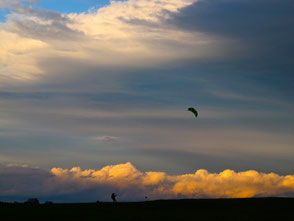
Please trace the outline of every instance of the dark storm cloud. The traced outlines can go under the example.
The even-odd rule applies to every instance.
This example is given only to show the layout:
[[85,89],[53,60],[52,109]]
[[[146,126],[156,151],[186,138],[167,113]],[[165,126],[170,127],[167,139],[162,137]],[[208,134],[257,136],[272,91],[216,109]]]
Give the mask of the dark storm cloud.
[[52,176],[46,171],[38,168],[32,168],[25,165],[10,165],[8,166],[0,165],[0,195],[2,198],[8,196],[18,195],[18,197],[22,197],[31,196],[36,194],[42,192],[42,188],[46,180]]
[[79,184],[72,179],[70,182],[58,180],[53,174],[48,171],[38,168],[33,168],[27,165],[20,165],[16,164],[6,165],[0,165],[0,199],[10,201],[16,200],[17,201],[24,201],[29,198],[36,197],[43,201],[48,199],[56,201],[82,201],[97,200],[101,194],[108,190],[110,192],[111,187],[100,185],[99,187],[103,189],[103,191],[94,188],[90,186],[84,190],[79,188]]
[[242,103],[247,105],[253,101],[241,99],[244,96],[250,98],[259,97],[292,103],[292,99],[290,94],[293,94],[294,46],[292,42],[294,38],[294,2],[290,0],[235,0],[231,1],[221,0],[200,0],[185,8],[180,9],[178,13],[171,14],[167,24],[176,26],[177,28],[193,32],[199,32],[224,39],[225,48],[236,49],[236,50],[224,52],[223,57],[221,62],[215,62],[211,60],[207,60],[201,63],[192,59],[186,62],[198,73],[203,73],[208,81],[205,85],[207,89],[206,91],[232,105],[236,104],[237,100]]
[[201,0],[179,11],[180,12],[173,15],[168,23],[174,24],[179,28],[190,30],[198,31],[218,36],[222,36],[226,38],[238,39],[252,49],[250,56],[254,55],[259,57],[259,59],[265,59],[264,56],[268,59],[275,60],[286,63],[291,63],[293,59],[293,52],[294,46],[291,41],[294,37],[294,2],[290,0],[235,0],[231,1],[223,0]]

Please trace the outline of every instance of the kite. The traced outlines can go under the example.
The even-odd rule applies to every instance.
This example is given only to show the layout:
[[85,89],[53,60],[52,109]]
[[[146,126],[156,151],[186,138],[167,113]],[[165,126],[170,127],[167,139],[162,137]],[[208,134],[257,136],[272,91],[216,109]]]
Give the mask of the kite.
[[196,116],[194,117],[198,117],[198,113],[196,109],[192,107],[189,107],[187,110],[191,112]]

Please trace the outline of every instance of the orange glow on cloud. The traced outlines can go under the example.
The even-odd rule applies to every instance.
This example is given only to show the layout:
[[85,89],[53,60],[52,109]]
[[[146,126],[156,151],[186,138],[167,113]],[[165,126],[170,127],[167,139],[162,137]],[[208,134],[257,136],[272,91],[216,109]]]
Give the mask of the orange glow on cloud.
[[221,197],[226,198],[244,198],[258,196],[268,196],[281,195],[294,192],[294,175],[282,176],[272,173],[267,174],[251,170],[242,172],[236,172],[232,170],[226,170],[220,173],[210,173],[206,170],[202,169],[197,171],[193,174],[188,174],[173,176],[168,175],[163,172],[141,172],[135,168],[130,162],[123,164],[107,166],[99,170],[82,170],[78,167],[70,169],[54,168],[50,171],[55,176],[58,181],[68,183],[73,182],[84,188],[90,188],[102,186],[109,186],[119,190],[126,195],[131,194],[135,192],[148,195],[152,198],[178,198],[182,197],[189,198],[206,197],[217,198]]

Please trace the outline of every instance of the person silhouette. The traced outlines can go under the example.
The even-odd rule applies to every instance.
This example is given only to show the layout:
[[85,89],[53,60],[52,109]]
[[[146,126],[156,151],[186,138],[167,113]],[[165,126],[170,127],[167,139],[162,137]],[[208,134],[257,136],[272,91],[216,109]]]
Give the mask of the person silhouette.
[[116,198],[117,194],[116,193],[112,193],[111,196],[111,198],[115,204],[117,202]]

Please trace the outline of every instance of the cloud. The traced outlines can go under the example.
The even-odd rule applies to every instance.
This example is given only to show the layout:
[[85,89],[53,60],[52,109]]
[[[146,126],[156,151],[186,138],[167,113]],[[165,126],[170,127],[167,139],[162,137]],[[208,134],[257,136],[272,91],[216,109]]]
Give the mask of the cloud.
[[32,168],[27,165],[11,164],[7,166],[0,165],[0,181],[1,185],[0,190],[0,194],[1,198],[6,196],[11,197],[15,196],[19,198],[27,197],[31,195],[40,194],[43,192],[44,185],[47,179],[50,179],[51,175],[47,171],[37,168]]
[[112,136],[96,136],[91,138],[92,140],[101,141],[109,141],[116,140],[120,139],[120,137]]
[[52,168],[50,172],[40,169],[14,165],[0,167],[1,183],[0,195],[6,198],[33,195],[46,199],[46,198],[64,200],[74,200],[78,201],[79,197],[83,195],[83,200],[94,200],[99,198],[101,200],[108,200],[111,192],[116,191],[119,195],[119,200],[143,200],[146,195],[149,199],[172,198],[238,198],[260,196],[293,196],[294,192],[294,175],[281,176],[274,173],[261,173],[253,170],[241,172],[237,172],[228,169],[218,173],[209,173],[207,170],[201,169],[192,174],[177,175],[171,176],[163,172],[142,172],[137,169],[130,163],[121,164],[106,166],[99,170],[95,170],[91,169],[83,170],[79,167],[73,167],[72,169]]
[[33,170],[33,168],[37,169],[40,167],[33,167],[27,164],[21,164],[11,163],[6,165],[8,166],[6,167],[10,167],[25,168],[32,168]]
[[46,9],[39,9],[37,10],[31,7],[27,7],[23,6],[18,8],[13,8],[12,13],[7,16],[9,21],[6,25],[6,30],[10,32],[16,33],[21,36],[34,39],[41,40],[47,42],[51,42],[55,39],[58,39],[59,41],[66,40],[72,40],[79,37],[81,37],[84,35],[69,28],[68,25],[71,21],[66,14],[60,14],[59,12],[44,10]]
[[228,169],[218,174],[214,173],[210,173],[206,170],[198,170],[193,174],[189,174],[174,176],[170,176],[162,172],[149,172],[143,173],[139,171],[130,163],[108,166],[98,170],[82,170],[79,168],[73,168],[70,170],[66,170],[59,168],[54,168],[50,171],[59,178],[69,180],[67,179],[80,180],[83,184],[96,185],[102,184],[118,188],[124,195],[132,193],[124,193],[125,189],[128,192],[130,187],[141,190],[142,194],[136,197],[143,197],[144,194],[149,195],[153,198],[161,198],[196,197],[206,197],[217,198],[219,197],[232,198],[279,195],[294,191],[293,175],[286,176],[282,176],[272,173],[266,174],[255,171],[236,172]]
[[12,85],[15,81],[24,82],[30,82],[34,79],[38,77],[43,72],[40,67],[38,67],[37,63],[34,57],[30,56],[33,54],[39,49],[47,47],[47,44],[41,41],[28,38],[20,37],[16,34],[4,31],[0,31],[0,36],[1,40],[0,42],[0,46],[3,50],[0,51],[0,62],[1,66],[0,75],[0,85],[8,87]]
[[[0,1],[2,8],[5,3],[11,9],[6,22],[0,24],[0,86],[1,126],[0,131],[2,151],[1,159],[11,162],[32,162],[48,166],[56,163],[67,168],[73,160],[84,166],[91,167],[98,159],[101,165],[111,159],[111,163],[131,161],[140,166],[163,166],[171,171],[189,169],[194,165],[219,171],[225,165],[232,169],[255,168],[262,171],[273,171],[284,174],[294,169],[290,157],[293,152],[293,105],[292,92],[293,64],[287,66],[287,59],[292,62],[291,49],[292,36],[291,19],[287,23],[285,17],[292,18],[291,9],[293,4],[288,1],[269,1],[259,0],[233,1],[139,0],[131,0],[112,3],[98,10],[82,13],[64,14],[39,8],[24,1]],[[174,160],[178,159],[179,153],[167,154],[180,148],[183,153],[205,153],[210,161],[203,164],[193,158],[179,169]],[[90,142],[98,134],[122,137],[116,142]],[[185,109],[192,104],[200,108],[200,118],[193,122]],[[231,156],[216,163],[215,156]],[[146,158],[146,148],[153,153]],[[240,158],[245,159],[246,164],[241,165]],[[264,58],[270,59],[268,63],[262,63]],[[99,136],[98,140],[110,139]],[[282,103],[291,104],[288,108]]]
[[243,58],[254,60],[258,58],[258,62],[272,60],[276,63],[291,64],[293,57],[293,46],[289,44],[294,36],[293,25],[293,13],[294,6],[293,1],[289,0],[235,0],[231,1],[223,0],[200,0],[184,8],[180,9],[178,13],[172,15],[169,23],[174,24],[181,29],[192,30],[216,36],[221,36],[227,39],[231,47],[235,47],[239,50],[243,51]]
[[[112,75],[129,73],[130,69],[141,70],[147,67],[162,67],[179,60],[183,65],[183,61],[190,62],[194,64],[204,62],[245,60],[245,64],[249,60],[258,66],[261,62],[270,60],[271,65],[290,64],[293,56],[290,43],[293,36],[291,20],[293,4],[290,0],[281,1],[251,0],[242,1],[238,0],[230,1],[200,0],[180,0],[166,1],[131,0],[127,1],[114,1],[109,5],[94,11],[79,13],[63,14],[58,12],[35,8],[26,3],[36,3],[37,1],[12,1],[1,1],[1,5],[11,9],[7,22],[1,25],[1,32],[0,37],[6,44],[10,45],[16,42],[23,45],[33,45],[25,50],[5,47],[1,52],[1,62],[5,67],[0,73],[2,87],[13,84],[32,83],[55,84],[79,82],[90,79],[86,84],[99,81],[102,75],[104,80]],[[14,62],[21,61],[21,65]]]
[[38,3],[38,0],[0,0],[0,8],[7,8],[12,9],[16,7],[20,7],[24,5],[26,3],[30,3],[34,4]]
[[[1,38],[11,45],[13,41],[7,36],[16,35],[19,43],[27,45],[26,41],[38,42],[43,47],[34,47],[24,51],[16,50],[14,54],[11,54],[12,49],[2,50],[2,59],[6,61],[5,66],[8,71],[1,71],[2,85],[6,84],[8,80],[23,83],[21,76],[26,79],[30,79],[30,83],[41,83],[37,79],[43,82],[57,82],[66,75],[66,79],[84,79],[85,75],[93,78],[117,68],[133,68],[155,66],[160,66],[165,62],[170,62],[176,59],[213,57],[218,56],[220,49],[216,44],[216,39],[199,32],[184,31],[175,27],[163,23],[169,16],[167,12],[177,13],[179,9],[192,4],[193,0],[153,1],[142,0],[136,1],[130,0],[123,2],[112,2],[109,6],[87,13],[62,14],[57,12],[38,9],[22,4],[11,7],[11,12],[7,17],[7,22],[1,25],[2,33]],[[19,53],[26,55],[25,66],[20,67],[11,61],[20,60]],[[37,72],[39,78],[34,78]],[[77,65],[79,63],[79,69],[75,69]],[[9,73],[15,73],[12,77]],[[154,25],[145,26],[150,23]]]

